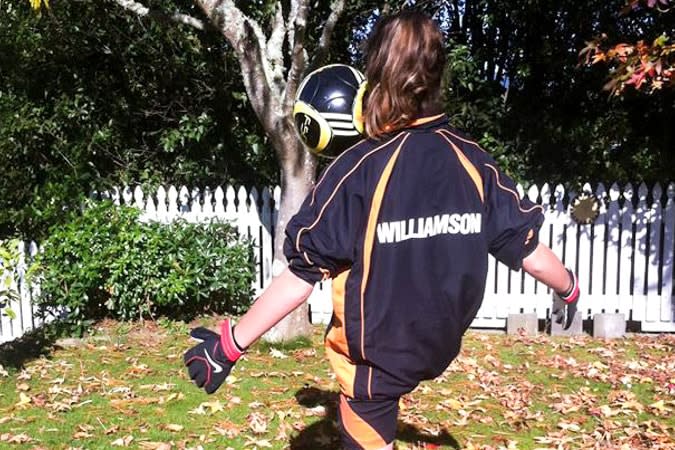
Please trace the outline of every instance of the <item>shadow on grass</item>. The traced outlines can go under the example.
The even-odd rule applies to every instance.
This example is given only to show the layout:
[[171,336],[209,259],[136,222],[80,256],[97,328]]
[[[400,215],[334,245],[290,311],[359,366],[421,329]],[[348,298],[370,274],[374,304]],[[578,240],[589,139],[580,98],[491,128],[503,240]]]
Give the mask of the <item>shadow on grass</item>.
[[[325,409],[325,416],[319,421],[304,429],[290,441],[290,448],[296,450],[306,450],[322,448],[329,449],[335,449],[340,448],[341,437],[337,427],[337,414],[338,396],[337,392],[326,391],[311,387],[306,387],[296,392],[295,396],[299,404],[307,408],[314,408],[322,405]],[[412,425],[399,422],[396,440],[409,443],[420,444],[431,444],[439,446],[448,446],[455,449],[460,449],[461,447],[457,440],[445,430],[440,435],[433,435],[421,431]]]
[[23,368],[27,362],[48,354],[53,350],[55,343],[55,336],[53,332],[49,332],[42,328],[38,328],[30,331],[15,340],[0,344],[0,365],[6,368],[13,368],[19,370]]

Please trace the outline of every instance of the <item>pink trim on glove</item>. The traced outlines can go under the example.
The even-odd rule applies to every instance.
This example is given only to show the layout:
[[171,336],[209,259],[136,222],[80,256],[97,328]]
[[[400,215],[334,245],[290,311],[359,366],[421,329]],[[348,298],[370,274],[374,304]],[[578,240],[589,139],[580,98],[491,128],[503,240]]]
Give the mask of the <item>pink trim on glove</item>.
[[244,352],[239,348],[234,339],[233,332],[233,328],[231,324],[229,319],[225,319],[221,324],[221,344],[225,355],[232,363],[238,360]]
[[569,291],[565,294],[559,294],[560,298],[567,303],[573,303],[578,299],[580,294],[580,290],[577,277],[572,271],[568,269],[569,274],[572,282],[572,286]]

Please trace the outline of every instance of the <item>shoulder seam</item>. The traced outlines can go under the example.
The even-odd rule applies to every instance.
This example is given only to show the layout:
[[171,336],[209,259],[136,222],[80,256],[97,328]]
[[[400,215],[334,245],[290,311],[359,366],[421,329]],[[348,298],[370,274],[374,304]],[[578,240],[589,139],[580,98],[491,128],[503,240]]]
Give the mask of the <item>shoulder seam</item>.
[[[317,189],[321,184],[327,176],[335,164],[346,154],[357,147],[360,144],[366,140],[364,139],[355,144],[347,149],[336,158],[326,169],[323,174],[317,182],[312,190],[312,198],[309,205],[313,205],[315,201],[315,194]],[[377,147],[376,150],[390,143],[399,138],[403,131]]]
[[[399,138],[398,137],[404,134],[406,135],[403,139],[404,142],[409,133],[400,132],[398,135],[366,153],[349,172],[342,177],[333,190],[333,191],[327,200],[324,204],[313,222],[308,226],[301,228],[296,235],[295,246],[297,252],[305,255],[305,258],[308,264],[313,265],[313,264],[307,257],[305,253],[300,251],[300,239],[303,232],[308,231],[315,227],[321,219],[327,207],[331,202],[342,185],[361,165],[368,157],[388,146]],[[315,201],[313,197],[312,202]]]
[[487,163],[483,164],[494,172],[497,185],[500,189],[509,193],[513,196],[519,210],[523,213],[528,213],[538,209],[540,210],[543,215],[544,209],[542,205],[536,204],[531,207],[532,208],[526,209],[522,208],[521,204],[520,197],[517,192],[507,187],[502,184],[499,176],[499,172],[496,167]]

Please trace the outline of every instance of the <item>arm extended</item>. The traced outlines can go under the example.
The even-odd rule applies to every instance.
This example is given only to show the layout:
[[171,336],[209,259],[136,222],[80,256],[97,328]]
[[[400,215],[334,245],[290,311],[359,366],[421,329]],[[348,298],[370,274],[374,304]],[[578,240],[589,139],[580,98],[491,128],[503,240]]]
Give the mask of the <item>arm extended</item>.
[[556,292],[565,292],[569,291],[573,284],[573,280],[571,280],[568,272],[558,257],[546,245],[539,243],[533,252],[523,259],[522,267],[525,271],[539,281],[547,285]]
[[296,276],[287,267],[282,274],[275,278],[267,288],[238,322],[233,332],[235,341],[240,347],[245,348],[249,346],[287,315],[306,301],[313,289],[313,285]]
[[269,286],[240,320],[236,327],[232,326],[228,318],[220,324],[220,335],[203,327],[194,328],[191,332],[191,336],[200,342],[185,353],[184,358],[191,379],[209,394],[215,392],[225,380],[234,365],[246,348],[307,299],[312,291],[313,285],[296,276],[287,268],[281,275],[275,278]]
[[522,266],[525,271],[539,281],[550,287],[554,292],[554,300],[552,313],[558,323],[564,323],[564,329],[568,329],[571,325],[577,310],[577,304],[580,292],[577,278],[572,271],[564,267],[559,258],[546,246],[539,243],[533,252],[526,257],[523,261]]

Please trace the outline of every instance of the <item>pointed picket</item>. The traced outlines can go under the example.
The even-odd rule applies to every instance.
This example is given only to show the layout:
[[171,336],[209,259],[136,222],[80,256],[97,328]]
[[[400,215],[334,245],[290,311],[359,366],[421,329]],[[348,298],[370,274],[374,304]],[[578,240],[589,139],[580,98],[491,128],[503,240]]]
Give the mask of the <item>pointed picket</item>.
[[134,189],[133,192],[133,201],[129,204],[143,211],[145,206],[144,199],[144,194],[141,187],[137,185]]
[[119,188],[115,186],[109,190],[110,199],[115,205],[120,205],[121,203],[121,194]]
[[255,289],[259,289],[262,283],[262,256],[261,229],[262,227],[260,217],[259,202],[260,202],[258,190],[254,187],[250,190],[248,198],[249,200],[249,212],[247,215],[247,222],[250,238],[252,241],[254,248],[254,258],[256,269],[254,284]]
[[649,211],[649,243],[647,249],[647,253],[646,292],[645,320],[649,322],[659,321],[660,317],[660,310],[659,275],[658,270],[660,261],[661,249],[661,236],[662,214],[661,198],[663,192],[659,183],[656,183],[652,190],[652,202]]
[[133,191],[131,187],[129,186],[125,186],[122,191],[122,195],[123,205],[128,206],[133,206]]
[[633,293],[633,319],[641,321],[645,319],[647,293],[646,288],[649,251],[648,247],[650,212],[647,204],[648,188],[643,182],[638,188],[638,201],[635,213],[635,237]]
[[241,185],[237,191],[237,198],[236,202],[237,210],[237,227],[241,236],[250,237],[250,230],[248,225],[250,212],[247,190]]
[[620,206],[619,204],[620,190],[618,186],[615,182],[610,188],[606,210],[606,217],[607,229],[605,277],[604,292],[607,307],[610,312],[625,312],[620,310],[619,299],[618,295],[619,291],[618,283],[619,279],[620,221]]
[[[535,312],[538,310],[536,301],[537,283],[535,278],[528,275],[521,269],[519,276],[521,280],[524,306],[526,312]],[[538,203],[539,197],[539,188],[535,185],[531,185],[527,191],[527,198],[534,203]]]
[[33,327],[32,312],[32,301],[30,289],[30,284],[27,278],[28,267],[32,263],[30,253],[30,244],[28,245],[23,241],[19,243],[19,261],[17,269],[18,283],[20,298],[19,303],[19,308],[17,320],[17,324],[22,334]]
[[156,207],[157,205],[156,216],[158,221],[163,222],[167,221],[168,213],[168,208],[167,199],[168,195],[167,192],[163,186],[159,186],[157,192],[157,202]]
[[516,186],[516,190],[520,199],[524,198],[525,192],[523,187],[519,182]]
[[190,190],[189,199],[189,208],[188,219],[192,222],[199,222],[203,217],[202,202],[202,197],[200,189],[195,187]]
[[606,227],[607,215],[606,200],[607,196],[604,184],[599,183],[595,191],[595,195],[599,202],[599,212],[598,216],[593,224],[587,227],[590,233],[589,237],[590,245],[588,279],[590,281],[589,290],[589,301],[603,310],[607,312],[615,312],[610,310],[611,306],[608,303],[608,298],[605,294],[605,283],[606,263],[605,259],[606,237]]
[[166,218],[169,220],[173,220],[178,217],[179,213],[178,208],[178,192],[175,186],[171,185],[168,190],[167,201],[168,206],[167,210],[167,214]]
[[577,193],[571,189],[567,194],[568,199],[566,209],[566,214],[564,222],[565,227],[564,246],[564,261],[565,265],[573,270],[581,277],[587,279],[585,273],[580,268],[577,261],[577,248],[579,236],[579,226],[573,221],[569,212],[569,205]]
[[209,186],[204,188],[203,194],[202,213],[202,218],[205,220],[211,220],[214,215],[214,205],[213,194]]
[[633,204],[635,200],[634,191],[632,186],[629,182],[623,189],[623,195],[624,201],[620,216],[621,226],[620,245],[619,276],[619,298],[620,312],[623,312],[628,317],[632,317],[633,313],[633,270],[635,258],[635,236],[634,231],[635,213]]
[[269,188],[265,187],[262,192],[262,205],[261,218],[262,224],[261,249],[262,253],[261,262],[261,282],[260,289],[264,289],[271,280],[271,269],[273,257],[273,236],[274,230],[272,221],[273,207],[273,203],[272,194]]
[[234,188],[232,186],[228,186],[225,193],[225,216],[226,220],[235,222],[237,218],[237,209],[235,203],[236,196]]
[[189,217],[190,207],[190,194],[186,186],[181,186],[178,193],[178,212],[180,217],[185,218]]
[[220,185],[215,189],[214,198],[214,213],[220,220],[224,220],[226,218],[225,203],[225,193]]

